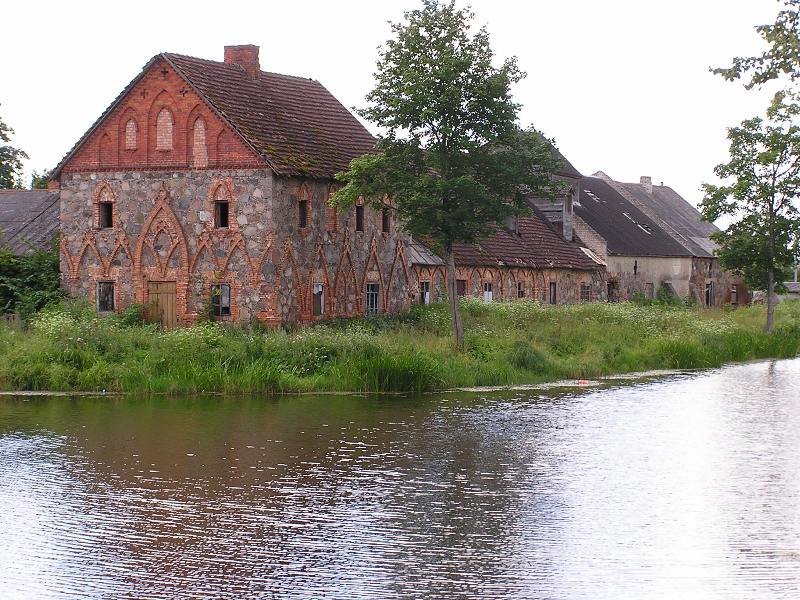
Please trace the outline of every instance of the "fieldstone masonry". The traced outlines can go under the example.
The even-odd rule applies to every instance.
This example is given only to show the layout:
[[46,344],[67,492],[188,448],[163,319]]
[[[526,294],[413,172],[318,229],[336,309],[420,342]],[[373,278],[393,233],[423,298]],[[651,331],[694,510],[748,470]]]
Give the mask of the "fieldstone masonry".
[[[335,228],[326,223],[328,197],[332,189],[330,182],[277,178],[265,169],[151,172],[75,173],[61,177],[62,272],[66,274],[65,284],[70,294],[95,300],[97,281],[114,281],[116,308],[148,302],[147,284],[151,281],[176,281],[176,312],[180,323],[192,323],[208,303],[212,284],[226,283],[231,286],[231,321],[246,323],[256,320],[276,324],[306,323],[316,319],[363,313],[365,283],[379,283],[382,310],[397,311],[408,305],[410,289],[408,269],[401,237],[391,231],[382,232],[381,214],[367,207],[363,233],[354,231],[353,210],[337,215]],[[114,202],[114,228],[100,229],[94,226],[99,201]],[[324,284],[326,309],[321,317],[312,316],[311,290],[314,283]],[[230,207],[229,228],[214,227],[214,202],[227,201]],[[309,209],[308,227],[298,228],[298,201],[307,200]]]

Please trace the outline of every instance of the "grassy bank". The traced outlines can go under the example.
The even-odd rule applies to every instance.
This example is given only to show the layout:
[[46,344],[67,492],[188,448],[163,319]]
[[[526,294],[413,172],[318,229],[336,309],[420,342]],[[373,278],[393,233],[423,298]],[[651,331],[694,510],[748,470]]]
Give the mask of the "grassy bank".
[[466,329],[466,352],[455,353],[451,344],[448,309],[445,305],[416,306],[407,315],[327,324],[290,333],[204,324],[166,332],[137,322],[134,313],[99,319],[86,306],[68,303],[42,313],[28,329],[0,326],[0,388],[7,390],[57,390],[157,392],[392,391],[420,391],[455,387],[518,384],[665,368],[700,368],[759,358],[796,356],[800,350],[800,302],[780,304],[777,311],[777,331],[772,335],[763,334],[764,307],[709,311],[678,307],[600,304],[553,307],[527,302],[486,304],[469,300],[463,304]]

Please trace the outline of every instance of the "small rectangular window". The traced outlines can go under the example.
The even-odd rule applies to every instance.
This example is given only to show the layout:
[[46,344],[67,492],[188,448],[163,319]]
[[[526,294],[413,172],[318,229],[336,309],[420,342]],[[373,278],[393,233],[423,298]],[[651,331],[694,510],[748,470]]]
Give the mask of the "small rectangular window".
[[377,314],[379,311],[379,284],[375,283],[366,283],[366,312],[368,315]]
[[312,295],[313,299],[313,316],[322,316],[324,313],[324,285],[321,283],[314,283]]
[[733,284],[731,288],[730,297],[730,303],[735,306],[738,305],[738,288],[737,284]]
[[306,228],[308,225],[308,200],[302,200],[298,202],[299,220],[299,228]]
[[517,282],[517,296],[520,300],[521,299],[525,297],[525,287],[524,282]]
[[581,302],[589,302],[591,298],[591,289],[589,283],[582,283],[580,289],[580,298]]
[[215,202],[215,227],[220,228],[229,228],[229,202]]
[[420,281],[420,303],[426,305],[430,303],[430,281]]
[[231,303],[230,284],[215,284],[211,286],[211,300],[212,316],[217,317],[223,317],[230,316],[231,312]]
[[100,312],[113,312],[115,309],[115,303],[114,298],[115,286],[114,282],[97,282],[97,310]]
[[557,304],[557,286],[556,282],[549,282],[549,304]]
[[356,231],[360,232],[364,231],[364,205],[358,205],[355,207],[356,221]]
[[113,228],[113,204],[110,202],[99,202],[99,222],[98,224],[99,228]]
[[483,296],[484,302],[492,302],[493,298],[493,287],[491,282],[487,282],[483,284]]
[[388,208],[383,208],[381,217],[382,219],[382,233],[390,233],[390,214]]
[[456,291],[457,295],[461,297],[466,296],[466,280],[458,279],[460,280],[456,280]]

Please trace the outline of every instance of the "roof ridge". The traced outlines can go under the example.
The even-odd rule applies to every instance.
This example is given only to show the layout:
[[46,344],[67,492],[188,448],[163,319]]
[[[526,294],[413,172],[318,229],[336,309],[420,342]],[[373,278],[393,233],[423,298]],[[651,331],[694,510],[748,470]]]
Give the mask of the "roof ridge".
[[[182,59],[189,59],[204,63],[210,63],[216,65],[222,65],[234,68],[241,69],[241,67],[235,63],[227,63],[223,61],[218,61],[184,54],[171,52],[160,52],[161,55],[169,57],[176,57]],[[262,70],[264,69],[259,69],[259,73],[267,75],[271,75],[288,78],[319,83],[317,79],[301,76]]]

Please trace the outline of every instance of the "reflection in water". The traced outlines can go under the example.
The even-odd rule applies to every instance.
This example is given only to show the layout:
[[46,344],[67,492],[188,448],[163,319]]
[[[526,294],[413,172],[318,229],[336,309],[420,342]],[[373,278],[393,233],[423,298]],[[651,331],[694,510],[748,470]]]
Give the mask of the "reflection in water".
[[510,598],[790,598],[800,597],[800,360],[747,365],[581,394],[495,393],[486,397],[449,394],[427,398],[293,397],[278,399],[41,399],[0,401],[0,597],[47,598],[437,597]]

